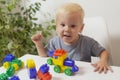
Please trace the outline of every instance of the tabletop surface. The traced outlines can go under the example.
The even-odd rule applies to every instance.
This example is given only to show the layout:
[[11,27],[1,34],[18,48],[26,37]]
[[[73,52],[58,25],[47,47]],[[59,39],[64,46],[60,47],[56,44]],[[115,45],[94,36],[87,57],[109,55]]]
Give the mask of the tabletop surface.
[[[91,65],[90,63],[79,61],[75,61],[75,64],[79,67],[79,71],[75,73],[75,74],[71,76],[67,76],[63,73],[58,73],[54,72],[53,67],[55,66],[51,65],[48,66],[50,66],[50,70],[49,71],[52,76],[52,80],[120,80],[120,67],[111,66],[114,72],[113,73],[109,71],[108,72],[107,74],[102,73],[100,74],[97,72],[92,71],[95,69],[91,66]],[[36,65],[36,69],[38,70],[40,66],[46,63],[48,58],[42,57],[35,55],[30,55],[29,54],[22,56],[20,59],[25,63],[25,67],[24,68],[19,70],[16,72],[15,71],[15,75],[19,76],[20,80],[35,80],[33,79],[29,79],[28,70],[26,67],[26,62],[28,59],[32,59],[34,60]],[[0,67],[0,74],[4,72],[6,72],[6,70],[2,67]]]

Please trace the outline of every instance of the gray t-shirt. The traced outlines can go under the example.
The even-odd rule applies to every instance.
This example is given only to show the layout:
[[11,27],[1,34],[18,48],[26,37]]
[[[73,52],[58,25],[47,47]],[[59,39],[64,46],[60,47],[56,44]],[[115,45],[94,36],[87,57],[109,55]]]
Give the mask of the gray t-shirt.
[[45,48],[46,48],[47,54],[52,50],[61,49],[63,49],[67,51],[68,52],[68,56],[69,58],[74,60],[81,61],[91,62],[91,56],[95,56],[98,57],[101,52],[105,50],[106,49],[102,47],[98,42],[91,38],[86,36],[80,35],[80,39],[74,44],[72,45],[65,45],[61,38],[57,36],[51,39],[48,44],[47,44]]

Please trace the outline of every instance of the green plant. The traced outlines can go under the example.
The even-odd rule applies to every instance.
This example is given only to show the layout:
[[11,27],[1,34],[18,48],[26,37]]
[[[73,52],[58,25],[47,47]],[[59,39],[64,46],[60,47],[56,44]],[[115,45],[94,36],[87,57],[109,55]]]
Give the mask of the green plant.
[[[45,41],[47,37],[51,35],[51,31],[55,29],[54,20],[46,21],[45,23],[37,24],[35,21],[39,18],[34,17],[34,16],[38,10],[39,11],[41,4],[37,2],[37,3],[32,4],[27,8],[20,6],[21,0],[0,0],[0,63],[5,55],[9,53],[13,53],[16,57],[19,57],[23,55],[28,53],[33,54],[37,54],[37,52],[35,46],[31,40],[31,36],[37,32],[35,31],[42,31],[43,36],[44,40],[43,44],[47,43]],[[46,24],[46,26],[45,28],[41,25],[44,24]]]

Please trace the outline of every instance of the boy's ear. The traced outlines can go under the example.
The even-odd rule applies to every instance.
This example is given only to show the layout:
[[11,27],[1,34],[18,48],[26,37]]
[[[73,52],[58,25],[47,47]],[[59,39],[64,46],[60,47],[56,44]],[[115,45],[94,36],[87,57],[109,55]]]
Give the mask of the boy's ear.
[[84,27],[84,23],[83,23],[80,29],[80,33],[82,33]]

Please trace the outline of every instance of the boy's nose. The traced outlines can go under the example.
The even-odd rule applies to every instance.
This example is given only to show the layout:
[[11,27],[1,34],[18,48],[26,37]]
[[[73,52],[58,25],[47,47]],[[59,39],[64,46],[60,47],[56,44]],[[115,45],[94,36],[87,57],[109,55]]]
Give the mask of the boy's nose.
[[69,26],[65,26],[65,30],[64,28],[65,31],[70,31],[70,30]]

